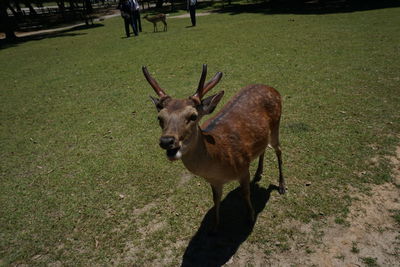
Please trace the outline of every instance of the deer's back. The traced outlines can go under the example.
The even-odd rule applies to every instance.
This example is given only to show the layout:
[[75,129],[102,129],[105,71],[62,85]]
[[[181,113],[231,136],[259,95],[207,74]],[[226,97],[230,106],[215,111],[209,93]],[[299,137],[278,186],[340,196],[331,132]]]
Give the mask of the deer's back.
[[243,88],[214,116],[205,122],[201,127],[203,134],[207,136],[206,140],[209,140],[206,145],[212,154],[228,164],[233,164],[238,167],[247,165],[264,151],[270,140],[271,128],[278,127],[281,113],[281,99],[280,95],[274,88],[264,85],[250,85]]

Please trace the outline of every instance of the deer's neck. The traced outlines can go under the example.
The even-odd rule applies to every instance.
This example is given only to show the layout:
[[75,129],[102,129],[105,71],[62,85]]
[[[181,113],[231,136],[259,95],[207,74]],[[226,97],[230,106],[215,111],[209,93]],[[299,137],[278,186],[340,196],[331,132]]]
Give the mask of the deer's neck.
[[207,165],[211,164],[212,160],[209,152],[206,145],[206,137],[198,126],[191,138],[190,143],[190,147],[189,145],[188,150],[182,157],[182,161],[187,169],[193,173],[200,176],[204,176],[204,171]]

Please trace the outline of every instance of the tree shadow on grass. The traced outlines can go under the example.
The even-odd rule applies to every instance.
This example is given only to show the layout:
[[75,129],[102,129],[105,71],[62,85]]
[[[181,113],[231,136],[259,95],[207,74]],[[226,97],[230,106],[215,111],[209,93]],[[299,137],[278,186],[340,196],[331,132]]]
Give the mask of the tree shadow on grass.
[[218,10],[217,13],[227,13],[231,15],[235,15],[245,13],[252,13],[267,14],[271,15],[276,14],[321,14],[342,13],[387,8],[400,7],[400,1],[396,0],[335,0],[313,1],[284,0],[282,1],[264,1],[260,2],[243,4],[244,3],[234,3]]
[[[248,221],[248,211],[241,196],[240,187],[229,193],[221,203],[220,212],[220,223],[217,234],[211,236],[210,231],[214,220],[213,209],[210,209],[205,216],[198,231],[192,238],[183,256],[182,262],[182,266],[220,266],[226,263],[236,252],[239,247],[248,237],[251,233],[255,224]],[[261,187],[257,184],[251,184],[251,199],[256,215],[256,222],[259,213],[264,209],[268,201],[273,190],[278,190],[277,186],[271,185],[266,189]]]
[[11,41],[9,41],[5,39],[0,39],[0,49],[3,49],[17,46],[19,44],[31,41],[36,41],[49,38],[69,37],[74,36],[83,35],[87,34],[86,32],[72,33],[70,32],[75,31],[77,31],[95,28],[102,27],[105,25],[97,23],[96,24],[90,25],[80,25],[69,27],[65,29],[60,30],[56,29],[46,32],[28,35],[26,36],[18,37],[15,39]]

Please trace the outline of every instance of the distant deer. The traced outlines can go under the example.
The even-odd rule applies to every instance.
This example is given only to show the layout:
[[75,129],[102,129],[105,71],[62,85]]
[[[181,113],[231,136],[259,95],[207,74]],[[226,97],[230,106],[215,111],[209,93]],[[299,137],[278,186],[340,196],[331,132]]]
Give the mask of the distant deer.
[[194,174],[202,177],[210,183],[212,189],[215,215],[215,221],[213,230],[216,230],[219,220],[219,208],[224,184],[233,180],[238,180],[241,186],[242,194],[248,208],[251,221],[255,220],[255,215],[250,198],[250,177],[249,168],[251,161],[259,157],[258,167],[253,182],[257,182],[262,178],[264,154],[267,146],[272,147],[275,151],[278,160],[279,174],[279,194],[285,194],[285,184],[282,172],[282,166],[281,151],[279,143],[279,128],[281,112],[281,97],[278,91],[271,87],[265,85],[255,84],[244,87],[214,116],[199,126],[199,122],[203,116],[212,113],[224,95],[223,91],[203,99],[204,95],[221,81],[222,73],[218,72],[210,81],[205,84],[207,66],[203,64],[203,69],[197,91],[187,99],[176,99],[169,96],[150,75],[146,67],[142,67],[144,75],[156,93],[159,98],[151,97],[158,111],[158,119],[162,132],[159,142],[160,147],[165,149],[167,158],[172,161],[181,159],[186,168]]
[[161,21],[164,25],[164,31],[167,31],[167,28],[166,15],[161,13],[154,16],[150,17],[147,15],[146,14],[143,18],[152,23],[153,23],[154,28],[154,32],[158,31],[157,27],[157,23]]

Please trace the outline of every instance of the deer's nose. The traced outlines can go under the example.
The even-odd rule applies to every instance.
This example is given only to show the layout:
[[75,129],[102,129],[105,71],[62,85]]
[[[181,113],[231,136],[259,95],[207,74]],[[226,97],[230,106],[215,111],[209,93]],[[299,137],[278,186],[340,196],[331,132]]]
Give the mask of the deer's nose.
[[158,144],[162,147],[160,148],[167,149],[172,149],[175,142],[175,138],[171,136],[162,136],[160,139],[160,143]]

